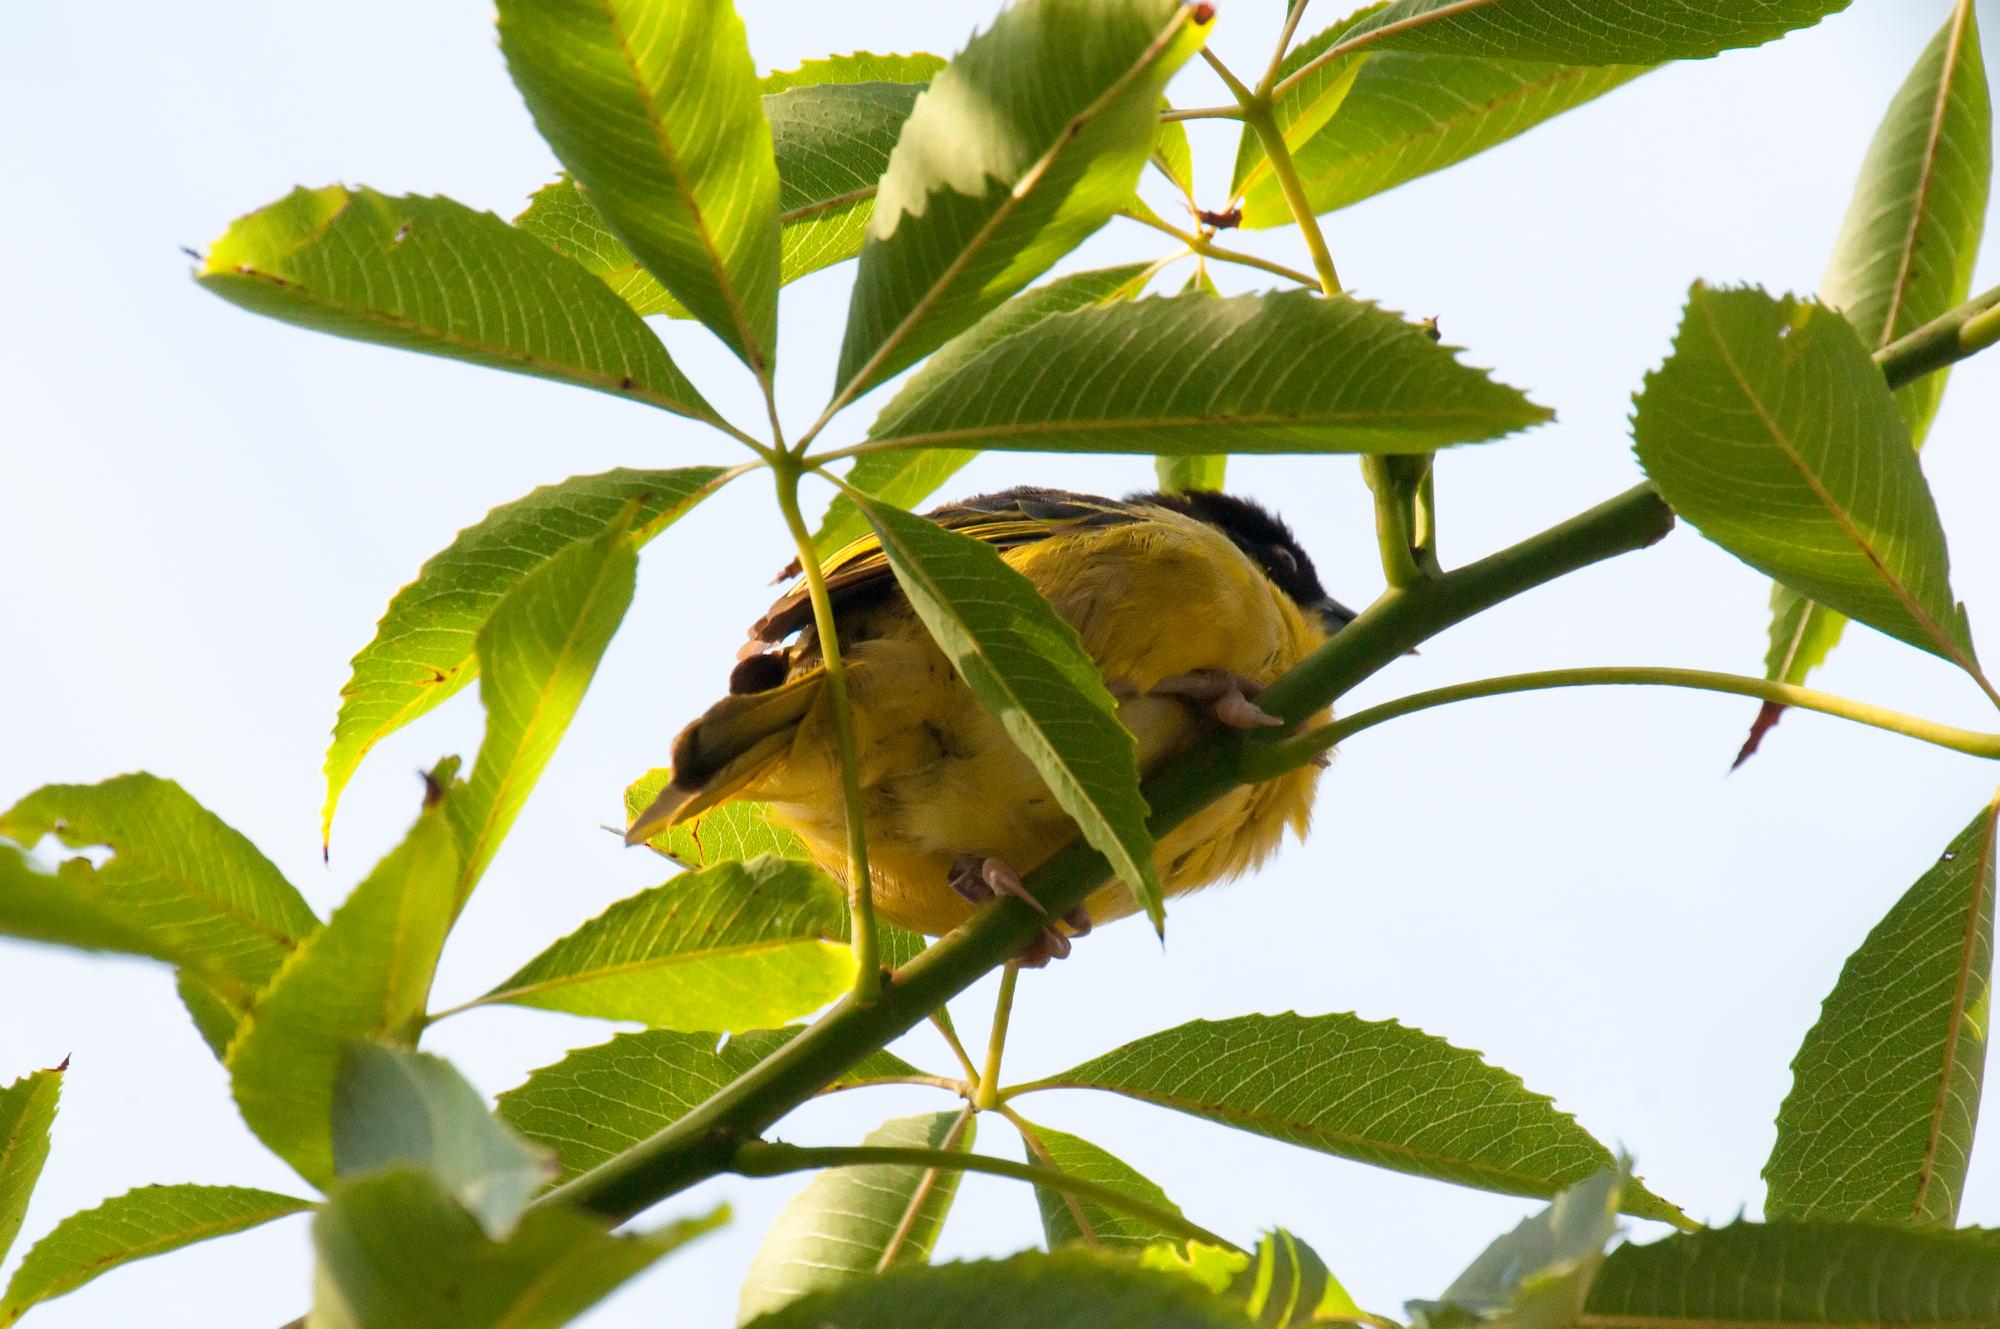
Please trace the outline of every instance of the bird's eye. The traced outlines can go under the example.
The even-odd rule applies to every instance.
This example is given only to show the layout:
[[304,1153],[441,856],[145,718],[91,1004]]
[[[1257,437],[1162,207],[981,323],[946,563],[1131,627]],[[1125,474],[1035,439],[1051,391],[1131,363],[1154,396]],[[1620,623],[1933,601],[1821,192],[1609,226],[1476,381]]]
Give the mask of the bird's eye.
[[1298,563],[1291,550],[1281,545],[1267,546],[1266,555],[1267,566],[1288,576],[1295,576],[1298,572]]

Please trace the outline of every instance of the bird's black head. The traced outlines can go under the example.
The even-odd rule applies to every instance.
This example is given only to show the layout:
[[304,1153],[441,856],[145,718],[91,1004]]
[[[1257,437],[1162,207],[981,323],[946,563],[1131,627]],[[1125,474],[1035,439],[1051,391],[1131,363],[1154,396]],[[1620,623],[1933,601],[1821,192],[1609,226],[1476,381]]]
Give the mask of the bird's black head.
[[1321,584],[1313,564],[1288,527],[1272,513],[1253,501],[1212,490],[1191,490],[1176,494],[1158,492],[1133,495],[1128,501],[1147,503],[1177,511],[1217,528],[1262,569],[1271,582],[1303,609],[1318,614],[1329,632],[1336,631],[1354,619],[1356,613],[1330,597]]

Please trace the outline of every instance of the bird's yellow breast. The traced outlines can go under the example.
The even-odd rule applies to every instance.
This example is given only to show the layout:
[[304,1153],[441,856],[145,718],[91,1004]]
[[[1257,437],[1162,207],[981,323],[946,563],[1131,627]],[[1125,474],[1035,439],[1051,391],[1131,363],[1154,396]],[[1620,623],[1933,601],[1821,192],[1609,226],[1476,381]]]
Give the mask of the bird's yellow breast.
[[[954,858],[964,853],[999,858],[1023,873],[1032,870],[1076,833],[1033,767],[955,673],[906,602],[898,597],[843,621],[877,907],[890,922],[938,934],[961,923],[973,908],[946,884]],[[1155,519],[1072,531],[1004,552],[1006,560],[1030,579],[1078,634],[1120,704],[1120,718],[1136,737],[1141,771],[1149,773],[1213,723],[1199,706],[1179,697],[1148,695],[1163,679],[1199,670],[1224,670],[1262,684],[1274,680],[1324,640],[1324,632],[1219,531],[1196,520],[1162,510]],[[1167,835],[1158,845],[1158,870],[1169,894],[1187,891],[1244,872],[1274,850],[1286,824],[1304,831],[1318,771],[1309,767],[1274,781],[1233,791]],[[823,698],[800,725],[790,753],[743,796],[769,801],[777,818],[797,832],[830,871],[843,872],[845,829],[831,718]],[[1088,901],[1098,922],[1132,912],[1135,903],[1122,884],[1114,883]]]

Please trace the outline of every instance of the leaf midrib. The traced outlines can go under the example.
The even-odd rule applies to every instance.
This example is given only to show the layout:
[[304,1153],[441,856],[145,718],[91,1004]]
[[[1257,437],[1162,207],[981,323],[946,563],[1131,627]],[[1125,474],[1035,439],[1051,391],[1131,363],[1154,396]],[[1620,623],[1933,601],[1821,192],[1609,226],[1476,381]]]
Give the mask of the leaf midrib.
[[[1299,412],[1223,412],[1209,415],[1161,416],[1114,419],[1072,419],[966,426],[913,433],[871,436],[869,443],[892,444],[897,448],[949,446],[964,446],[951,440],[1032,437],[1048,434],[1133,431],[1151,429],[1188,429],[1245,428],[1376,422],[1391,428],[1405,421],[1412,424],[1479,423],[1489,420],[1489,413],[1468,407],[1457,408]],[[856,455],[887,448],[871,449],[864,443],[850,453]],[[1533,420],[1516,428],[1527,427],[1542,420]]]
[[479,998],[477,1004],[518,1001],[524,997],[626,975],[782,950],[793,947],[829,945],[843,948],[845,944],[824,935],[815,934],[775,938],[729,946],[713,947],[695,951],[679,952],[598,966],[511,987],[496,989]]
[[1920,237],[1928,219],[1927,211],[1936,177],[1945,120],[1964,47],[1964,36],[1974,8],[1968,0],[1960,0],[1954,11],[1951,34],[1944,57],[1909,222],[1898,258],[1898,266],[1877,348],[1888,345],[1895,338],[1898,319],[1910,289]]

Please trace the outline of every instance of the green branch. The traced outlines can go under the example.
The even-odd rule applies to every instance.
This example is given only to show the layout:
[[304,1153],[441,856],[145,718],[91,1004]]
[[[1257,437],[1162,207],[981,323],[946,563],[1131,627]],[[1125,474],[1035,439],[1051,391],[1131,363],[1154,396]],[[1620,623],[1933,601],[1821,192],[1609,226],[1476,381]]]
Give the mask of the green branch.
[[1416,712],[1472,699],[1580,686],[1627,685],[1666,686],[1750,697],[1831,715],[1973,756],[2000,761],[2000,736],[1944,725],[1863,702],[1776,681],[1711,671],[1657,667],[1601,667],[1556,670],[1507,675],[1424,691],[1368,708],[1302,735],[1259,747],[1245,762],[1245,774],[1254,779],[1271,779],[1303,764],[1355,734]]
[[[1027,876],[1026,884],[1047,912],[1007,898],[979,910],[969,921],[897,971],[871,1006],[848,995],[800,1035],[657,1134],[547,1193],[539,1203],[572,1204],[622,1221],[732,1166],[739,1149],[832,1081],[924,1020],[932,1011],[1029,947],[1050,916],[1060,917],[1111,878],[1103,856],[1075,840]],[[1549,530],[1461,569],[1383,596],[1329,642],[1260,695],[1260,705],[1295,722],[1303,721],[1434,635],[1517,595],[1598,562],[1645,547],[1663,537],[1673,525],[1672,513],[1649,486],[1641,485]],[[1144,784],[1150,827],[1157,838],[1244,781],[1244,752],[1256,741],[1230,730],[1211,735]]]
[[2000,287],[1993,288],[1883,347],[1874,356],[1892,387],[1896,388],[1976,354],[2000,342]]
[[739,1147],[726,1170],[747,1177],[769,1177],[830,1167],[900,1165],[977,1172],[1031,1182],[1035,1185],[1084,1198],[1184,1238],[1231,1250],[1241,1250],[1236,1244],[1168,1209],[1134,1197],[1113,1187],[1050,1168],[951,1150],[896,1146],[846,1146],[808,1147],[776,1142],[748,1141]]

